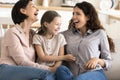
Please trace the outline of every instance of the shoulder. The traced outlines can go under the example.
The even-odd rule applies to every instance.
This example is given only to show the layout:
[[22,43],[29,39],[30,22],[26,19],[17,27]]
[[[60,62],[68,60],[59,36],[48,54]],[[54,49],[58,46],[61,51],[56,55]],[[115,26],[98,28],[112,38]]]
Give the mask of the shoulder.
[[62,35],[66,35],[71,33],[71,30],[67,30],[60,33],[64,34]]
[[71,30],[67,30],[60,33],[64,35],[64,37],[68,37],[72,35],[73,35],[73,31]]
[[95,32],[104,33],[105,33],[105,30],[101,29],[99,29]]
[[39,35],[40,34],[35,34],[33,37],[33,44],[40,44],[44,42],[44,40],[43,36]]
[[20,32],[14,27],[13,27],[9,29],[8,29],[6,33],[5,32],[5,36],[13,36],[14,35],[19,36]]
[[106,35],[106,34],[105,30],[101,29],[97,30],[97,32],[101,35]]
[[61,40],[65,39],[63,34],[59,33],[60,34],[55,35],[54,39],[56,39],[60,41]]
[[4,44],[9,45],[13,45],[18,44],[18,41],[19,43],[21,39],[21,42],[25,43],[24,42],[24,37],[23,37],[21,32],[18,30],[17,30],[15,26],[13,27],[9,29],[8,29],[3,38]]
[[107,33],[104,31],[106,30],[100,29],[94,32],[96,36],[105,37],[107,36]]
[[43,39],[43,36],[38,34],[36,34],[32,37],[38,39]]
[[58,42],[59,43],[61,44],[59,45],[65,45],[66,43],[66,42],[65,38],[63,34],[59,33],[58,36],[57,40]]
[[63,34],[59,33],[58,36],[58,38],[63,38],[65,36]]
[[13,28],[8,29],[6,33],[18,33],[19,32],[15,27],[11,27]]

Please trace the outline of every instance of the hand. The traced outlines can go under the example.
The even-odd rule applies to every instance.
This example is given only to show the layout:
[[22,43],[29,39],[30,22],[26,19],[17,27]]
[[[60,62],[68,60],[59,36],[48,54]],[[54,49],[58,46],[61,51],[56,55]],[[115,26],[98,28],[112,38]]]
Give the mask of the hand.
[[63,57],[65,57],[64,60],[69,61],[75,61],[76,60],[76,56],[75,58],[72,54],[68,54]]
[[57,67],[53,66],[55,67],[49,67],[49,68],[54,74],[56,71]]
[[94,57],[96,58],[92,58],[86,63],[85,68],[89,70],[91,69],[95,69],[97,65],[98,63],[99,65],[99,60],[101,59]]

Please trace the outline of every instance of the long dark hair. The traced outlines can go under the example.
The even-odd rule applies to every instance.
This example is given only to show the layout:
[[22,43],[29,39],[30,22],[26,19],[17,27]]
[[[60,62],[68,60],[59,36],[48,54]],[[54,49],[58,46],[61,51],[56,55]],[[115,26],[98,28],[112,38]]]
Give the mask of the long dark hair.
[[[82,10],[85,15],[89,17],[89,21],[88,19],[86,26],[87,26],[87,29],[91,29],[93,32],[99,29],[101,29],[105,30],[101,24],[99,19],[98,16],[97,12],[93,5],[85,1],[84,2],[78,3],[74,6],[74,8],[77,7]],[[110,48],[111,53],[112,52],[115,52],[115,46],[113,41],[112,38],[111,38],[107,35]],[[71,27],[75,27],[75,26],[72,19],[71,18],[69,25],[69,30]]]
[[40,22],[41,26],[42,27],[38,28],[37,33],[40,35],[46,35],[47,31],[47,29],[45,25],[44,26],[44,22],[46,22],[48,23],[52,22],[55,17],[61,17],[56,11],[48,10],[50,11],[46,11],[43,15]]

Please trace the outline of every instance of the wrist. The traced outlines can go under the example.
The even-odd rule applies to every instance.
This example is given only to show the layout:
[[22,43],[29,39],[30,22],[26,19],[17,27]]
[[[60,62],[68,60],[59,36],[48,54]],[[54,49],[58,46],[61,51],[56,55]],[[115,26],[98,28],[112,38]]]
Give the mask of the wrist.
[[61,61],[64,60],[65,60],[65,55],[62,55],[61,57]]
[[105,64],[104,59],[99,59],[98,63],[103,67],[105,67]]

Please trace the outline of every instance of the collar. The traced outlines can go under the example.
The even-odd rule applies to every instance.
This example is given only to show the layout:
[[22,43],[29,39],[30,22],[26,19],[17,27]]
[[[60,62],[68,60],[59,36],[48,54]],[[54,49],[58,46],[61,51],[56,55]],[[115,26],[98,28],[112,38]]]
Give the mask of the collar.
[[[73,33],[80,33],[81,35],[81,31],[73,27],[71,29]],[[85,35],[89,35],[93,33],[94,32],[90,29],[88,29]]]
[[21,33],[25,33],[24,32],[20,25],[18,24],[15,25],[15,26],[17,30]]

